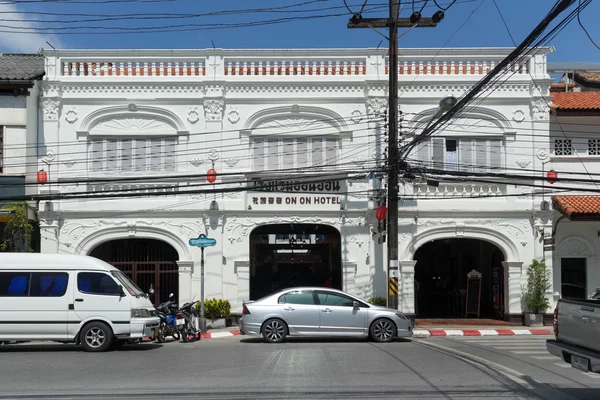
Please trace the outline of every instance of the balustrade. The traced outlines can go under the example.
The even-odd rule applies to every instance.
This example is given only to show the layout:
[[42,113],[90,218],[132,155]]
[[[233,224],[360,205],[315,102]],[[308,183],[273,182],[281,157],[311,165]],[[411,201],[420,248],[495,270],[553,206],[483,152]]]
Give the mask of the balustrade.
[[430,186],[426,184],[413,184],[413,195],[417,197],[476,197],[501,196],[506,194],[506,185],[500,184],[460,183],[441,183],[440,181],[439,186]]
[[136,77],[150,77],[154,76],[167,77],[177,76],[188,77],[197,77],[206,75],[206,67],[204,61],[167,60],[167,61],[72,61],[63,61],[62,76],[108,77]]

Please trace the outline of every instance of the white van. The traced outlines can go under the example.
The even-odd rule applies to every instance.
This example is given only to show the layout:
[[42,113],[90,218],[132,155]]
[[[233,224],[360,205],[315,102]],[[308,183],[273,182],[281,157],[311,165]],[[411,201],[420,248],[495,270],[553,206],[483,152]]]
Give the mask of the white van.
[[0,253],[0,341],[26,341],[43,340],[63,342],[75,342],[88,351],[104,351],[113,346],[119,346],[129,339],[154,336],[160,320],[152,304],[147,297],[124,273],[107,263],[96,258],[84,256],[29,253]]

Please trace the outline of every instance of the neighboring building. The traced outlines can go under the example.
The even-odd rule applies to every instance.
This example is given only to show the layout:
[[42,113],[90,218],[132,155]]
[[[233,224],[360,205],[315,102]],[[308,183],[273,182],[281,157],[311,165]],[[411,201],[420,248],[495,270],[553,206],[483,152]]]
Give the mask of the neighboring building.
[[[38,159],[37,154],[38,132],[38,103],[40,82],[44,74],[44,56],[37,54],[0,54],[0,197],[21,196],[28,194],[38,194],[35,185],[28,185],[24,183],[35,183]],[[4,233],[1,224],[12,216],[7,212],[0,212],[0,236]],[[39,240],[34,239],[33,246],[39,250]],[[36,236],[40,235],[36,228]],[[0,201],[0,206],[6,202]]]
[[554,186],[575,188],[579,190],[552,196],[553,207],[556,211],[554,219],[554,287],[555,297],[587,298],[600,284],[600,264],[597,259],[600,254],[600,199],[598,179],[600,175],[600,138],[599,134],[600,118],[600,92],[570,92],[566,93],[553,93],[553,99],[551,123],[551,142],[553,146],[547,169],[552,169],[558,172],[558,178],[581,179],[583,182],[559,181]]
[[[386,52],[372,49],[320,50],[212,50],[48,51],[42,98],[42,135],[54,157],[49,174],[59,180],[50,190],[72,195],[82,191],[108,195],[115,190],[134,190],[146,197],[53,201],[50,210],[42,211],[42,252],[88,254],[107,260],[130,274],[145,291],[152,283],[160,301],[172,291],[183,301],[200,295],[200,249],[187,243],[202,232],[217,242],[206,250],[206,297],[228,298],[238,313],[243,299],[254,299],[280,287],[305,284],[330,285],[367,298],[387,295],[386,245],[374,215],[380,179],[365,179],[368,173],[385,162],[385,111],[387,106],[388,70]],[[423,179],[404,181],[400,189],[400,310],[422,317],[464,317],[468,273],[475,269],[482,277],[479,317],[518,320],[522,317],[522,288],[526,282],[525,269],[533,259],[544,257],[540,231],[552,225],[552,213],[530,187],[510,184],[499,178],[479,181],[449,180],[446,174],[430,175]],[[412,164],[464,172],[502,172],[532,175],[549,157],[550,78],[546,71],[546,47],[509,71],[501,87],[473,103],[458,120],[425,144],[417,147],[409,159]],[[400,105],[404,116],[402,144],[406,144],[435,116],[440,98],[463,95],[513,49],[507,48],[403,49],[400,53]],[[254,191],[293,167],[313,172],[319,164],[331,174],[328,181],[313,185],[300,182],[280,183],[274,192]],[[234,192],[209,194],[184,193],[194,189],[207,189],[204,173],[213,168],[218,172],[214,188],[229,187]],[[110,183],[105,179],[132,177],[128,182]],[[288,173],[290,181],[299,175]]]

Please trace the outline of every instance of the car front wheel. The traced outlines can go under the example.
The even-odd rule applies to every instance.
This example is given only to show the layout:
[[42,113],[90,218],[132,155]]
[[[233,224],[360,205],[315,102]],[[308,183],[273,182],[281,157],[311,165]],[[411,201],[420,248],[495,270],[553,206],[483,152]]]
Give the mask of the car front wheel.
[[377,342],[390,342],[394,339],[396,327],[394,323],[388,319],[382,318],[378,319],[371,324],[370,330],[370,334],[372,339]]
[[284,322],[278,319],[270,319],[265,323],[262,331],[264,340],[269,343],[281,343],[285,340],[287,328]]
[[109,326],[101,322],[92,322],[84,327],[81,333],[81,343],[85,351],[92,352],[99,352],[106,351],[111,346],[113,339],[113,335]]

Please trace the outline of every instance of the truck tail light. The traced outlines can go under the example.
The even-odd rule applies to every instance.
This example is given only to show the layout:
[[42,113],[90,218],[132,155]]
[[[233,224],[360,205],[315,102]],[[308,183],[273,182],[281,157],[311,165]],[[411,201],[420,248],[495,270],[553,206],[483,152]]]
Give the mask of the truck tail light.
[[250,314],[250,312],[244,303],[243,308],[243,314],[245,315]]
[[555,337],[558,337],[559,333],[558,322],[558,304],[554,311],[553,321],[553,325],[554,333]]

